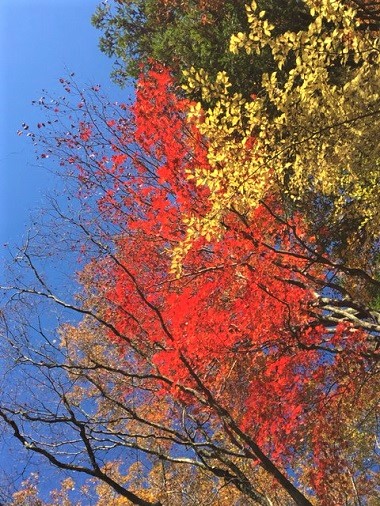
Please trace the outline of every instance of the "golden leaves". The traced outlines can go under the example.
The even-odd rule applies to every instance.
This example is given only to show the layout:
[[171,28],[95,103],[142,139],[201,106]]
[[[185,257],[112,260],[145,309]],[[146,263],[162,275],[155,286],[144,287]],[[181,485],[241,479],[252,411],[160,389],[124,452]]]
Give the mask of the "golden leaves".
[[[268,192],[282,192],[294,199],[307,201],[311,192],[320,193],[332,199],[335,209],[333,219],[339,220],[348,207],[373,236],[377,233],[380,225],[377,189],[380,179],[379,163],[380,155],[378,143],[380,104],[380,42],[376,33],[360,29],[355,10],[340,0],[304,0],[313,18],[306,30],[272,35],[274,27],[266,20],[264,11],[258,12],[255,1],[246,8],[250,29],[248,33],[238,33],[231,38],[230,49],[235,53],[244,50],[248,53],[270,51],[277,67],[276,71],[262,76],[263,95],[246,101],[237,93],[230,93],[230,83],[225,73],[220,73],[215,81],[211,80],[205,71],[192,69],[187,73],[188,81],[187,89],[199,88],[205,109],[199,104],[193,105],[188,115],[207,141],[209,169],[202,167],[187,174],[198,185],[206,186],[210,192],[210,210],[201,221],[188,217],[185,243],[189,244],[195,237],[218,237],[224,212],[233,207],[249,213]],[[180,246],[175,253],[176,263],[189,247]]]

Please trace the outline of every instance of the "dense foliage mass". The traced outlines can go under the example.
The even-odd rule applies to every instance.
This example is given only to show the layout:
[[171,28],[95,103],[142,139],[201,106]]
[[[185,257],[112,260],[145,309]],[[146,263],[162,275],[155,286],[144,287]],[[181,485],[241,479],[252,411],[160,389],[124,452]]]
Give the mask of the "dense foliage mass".
[[[233,85],[235,90],[248,97],[261,89],[261,74],[276,70],[276,66],[269,51],[264,51],[260,54],[249,55],[243,52],[237,54],[229,51],[230,37],[239,33],[246,33],[249,29],[245,0],[128,0],[124,1],[113,0],[100,3],[92,19],[93,25],[101,31],[100,48],[105,54],[116,59],[113,74],[113,79],[123,87],[131,76],[135,78],[139,75],[141,66],[146,67],[152,59],[168,66],[179,81],[183,80],[182,71],[193,66],[206,69],[213,78],[218,71],[225,71],[234,78]],[[276,36],[289,31],[297,32],[306,28],[312,19],[309,4],[299,0],[257,0],[258,12],[265,11],[267,19],[274,25],[274,32]],[[380,10],[377,2],[366,0],[344,0],[343,5],[355,8],[355,15],[362,29],[377,29],[380,22]]]
[[[273,63],[269,54],[260,55],[234,54],[228,50],[231,34],[249,30],[244,0],[193,0],[189,1],[173,0],[166,1],[146,0],[142,1],[103,3],[99,5],[92,19],[93,25],[103,32],[100,42],[100,49],[108,55],[117,58],[113,76],[119,84],[124,85],[130,76],[137,77],[142,66],[147,68],[152,59],[167,65],[179,81],[183,80],[182,71],[193,66],[206,68],[214,78],[218,71],[224,70],[235,77],[234,89],[248,96],[259,89],[262,71],[272,67]],[[279,32],[283,32],[290,28],[300,29],[307,24],[309,16],[303,4],[297,0],[275,1],[263,0],[260,4],[268,10],[270,18],[277,23]]]
[[[2,316],[3,354],[8,385],[27,375],[28,389],[4,393],[0,400],[0,418],[29,453],[48,459],[55,467],[73,474],[44,502],[38,498],[39,480],[33,475],[13,497],[10,504],[76,504],[72,489],[79,486],[82,503],[157,505],[345,505],[376,504],[380,324],[378,264],[378,213],[379,154],[377,143],[379,108],[379,39],[374,24],[377,12],[366,2],[359,4],[335,0],[294,2],[297,24],[284,25],[276,3],[267,2],[268,14],[253,2],[244,9],[241,2],[118,2],[116,19],[104,5],[95,21],[109,27],[110,54],[128,47],[128,61],[149,63],[141,67],[133,104],[107,103],[97,86],[84,92],[71,78],[61,80],[66,95],[59,99],[42,98],[39,103],[48,115],[36,133],[25,127],[44,160],[55,160],[66,178],[66,210],[61,197],[53,201],[45,225],[46,235],[33,234],[15,256],[15,273],[10,275]],[[200,55],[217,54],[214,34],[231,16],[240,20],[237,33],[219,32],[247,72],[228,76],[234,57],[222,50],[227,72],[212,63],[208,68],[194,68],[194,52],[169,70],[168,51],[184,30],[194,38],[194,48]],[[68,293],[60,279],[49,281],[45,257],[60,258],[64,251],[75,255],[77,288]],[[45,315],[61,313],[57,327]],[[72,480],[80,474],[88,478],[83,485]]]
[[[255,2],[247,9],[250,31],[231,36],[231,52],[245,51],[249,54],[270,51],[275,63],[275,71],[262,76],[263,93],[246,100],[241,94],[230,92],[231,82],[225,72],[220,72],[215,80],[211,80],[205,70],[197,71],[193,69],[185,73],[190,77],[185,89],[199,89],[204,103],[209,104],[204,110],[200,102],[191,108],[193,116],[198,118],[199,129],[210,141],[208,158],[215,170],[204,174],[201,167],[192,176],[209,187],[213,203],[208,224],[203,220],[205,228],[218,228],[221,212],[231,204],[243,210],[255,208],[268,191],[278,190],[316,222],[316,232],[323,238],[325,226],[330,227],[336,232],[339,225],[349,237],[339,238],[337,233],[332,241],[344,239],[344,246],[350,248],[357,238],[371,249],[379,229],[377,189],[379,182],[379,155],[377,139],[379,127],[379,39],[376,33],[363,29],[355,11],[341,2],[321,2],[306,1],[314,18],[305,31],[289,31],[275,36],[275,26],[268,21],[264,11],[259,12]],[[244,146],[248,143],[252,157],[246,158]]]

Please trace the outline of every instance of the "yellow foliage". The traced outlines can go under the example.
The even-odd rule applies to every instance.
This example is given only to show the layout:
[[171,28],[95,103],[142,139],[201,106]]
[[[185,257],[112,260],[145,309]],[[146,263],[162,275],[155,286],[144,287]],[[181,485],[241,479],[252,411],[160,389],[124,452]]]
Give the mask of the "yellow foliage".
[[260,54],[262,50],[270,51],[277,68],[276,72],[262,75],[262,94],[245,101],[239,93],[231,93],[228,76],[222,71],[213,83],[205,70],[190,69],[186,72],[188,83],[185,89],[199,91],[208,106],[201,115],[201,104],[194,105],[189,112],[189,119],[195,123],[208,142],[208,160],[212,170],[196,169],[187,175],[197,184],[207,186],[210,191],[210,211],[203,219],[189,216],[185,219],[188,229],[187,239],[174,251],[174,262],[177,266],[196,236],[217,237],[222,229],[222,219],[226,210],[234,208],[246,213],[255,208],[268,193],[279,192],[296,201],[308,200],[311,192],[326,195],[334,204],[335,214],[333,219],[339,221],[349,206],[351,215],[357,216],[370,236],[378,235],[380,214],[378,192],[380,180],[379,150],[380,78],[380,44],[378,34],[360,27],[355,11],[341,0],[304,0],[313,18],[306,30],[272,35],[274,27],[266,20],[264,11],[258,12],[255,1],[246,7],[250,32],[232,35],[230,49],[235,53],[242,51]]

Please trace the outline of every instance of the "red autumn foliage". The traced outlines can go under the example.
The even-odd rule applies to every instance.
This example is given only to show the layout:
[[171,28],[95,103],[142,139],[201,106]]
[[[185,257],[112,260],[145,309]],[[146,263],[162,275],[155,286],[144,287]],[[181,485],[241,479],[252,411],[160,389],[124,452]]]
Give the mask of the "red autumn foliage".
[[[343,322],[331,328],[322,324],[314,303],[329,274],[325,267],[309,260],[313,243],[300,216],[295,214],[287,219],[279,199],[274,195],[246,217],[233,210],[225,210],[223,236],[210,242],[198,237],[183,260],[183,272],[178,280],[170,272],[172,248],[185,237],[184,215],[202,215],[207,209],[207,190],[187,179],[185,170],[195,166],[208,169],[206,142],[186,119],[187,100],[180,99],[167,69],[156,67],[139,80],[135,104],[128,110],[123,104],[114,117],[106,118],[102,125],[108,136],[105,144],[85,120],[79,123],[79,135],[57,140],[64,146],[63,160],[77,166],[83,195],[93,195],[104,222],[117,227],[117,232],[107,238],[112,245],[112,252],[106,259],[93,261],[90,270],[96,282],[97,297],[105,318],[112,323],[114,330],[108,332],[108,338],[119,344],[121,356],[126,360],[132,350],[139,349],[151,369],[168,380],[160,381],[156,395],[169,395],[186,406],[196,416],[207,417],[211,429],[224,423],[211,401],[208,406],[199,399],[210,398],[229,413],[236,424],[281,470],[288,469],[319,499],[321,505],[343,504],[345,485],[363,457],[356,449],[353,428],[373,400],[364,385],[372,367],[372,344],[367,333]],[[66,151],[82,141],[88,142],[86,160],[77,155],[68,157]],[[356,485],[365,489],[372,477],[363,472]]]

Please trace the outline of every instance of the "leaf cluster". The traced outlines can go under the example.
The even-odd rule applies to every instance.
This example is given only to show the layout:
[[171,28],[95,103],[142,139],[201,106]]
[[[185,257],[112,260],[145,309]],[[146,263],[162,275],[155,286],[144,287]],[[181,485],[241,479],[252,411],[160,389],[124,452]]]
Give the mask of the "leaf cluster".
[[377,190],[379,182],[379,153],[377,140],[379,127],[379,40],[377,31],[364,30],[355,10],[343,2],[315,2],[307,0],[311,20],[307,27],[299,31],[289,30],[283,33],[255,1],[246,10],[251,30],[232,35],[230,49],[235,53],[261,54],[270,51],[276,70],[262,73],[261,92],[248,98],[235,91],[228,73],[220,72],[214,80],[206,70],[190,69],[186,74],[188,82],[183,86],[188,93],[199,92],[203,99],[191,109],[190,115],[199,125],[200,131],[209,141],[209,160],[214,170],[206,173],[200,169],[191,174],[197,184],[206,185],[210,190],[212,208],[208,217],[210,223],[218,224],[224,209],[233,207],[245,212],[255,208],[268,192],[276,191],[290,208],[301,210],[323,244],[333,246],[341,259],[350,251],[352,256],[358,247],[367,252],[367,260],[375,258],[376,238],[379,227]]
[[[214,78],[219,70],[225,70],[229,75],[234,76],[234,88],[247,96],[261,87],[261,74],[273,67],[273,60],[269,52],[254,57],[245,53],[233,54],[228,50],[231,34],[248,31],[248,26],[245,8],[246,0],[193,0],[186,2],[174,0],[170,1],[146,0],[148,1],[109,2],[99,5],[92,19],[94,26],[103,32],[100,41],[100,49],[109,56],[118,58],[112,77],[123,86],[129,77],[137,77],[142,67],[146,67],[152,59],[169,66],[178,82],[184,82],[182,71],[194,66],[206,69]],[[297,0],[260,0],[260,6],[267,11],[270,19],[276,20],[278,31],[283,32],[290,28],[298,30],[304,27],[309,19],[307,9]]]
[[[61,248],[78,252],[85,264],[77,275],[82,288],[73,294],[49,283],[43,270],[46,241],[27,243],[15,258],[16,271],[5,291],[7,299],[1,331],[4,336],[4,358],[8,355],[7,381],[14,381],[19,373],[28,374],[27,398],[22,389],[1,397],[0,417],[27,451],[42,455],[60,469],[85,475],[97,481],[105,503],[109,497],[146,506],[207,500],[247,504],[332,504],[373,497],[375,456],[377,383],[376,367],[380,314],[338,283],[345,276],[378,286],[366,271],[335,263],[326,251],[319,252],[301,215],[288,212],[276,193],[268,194],[248,214],[238,203],[223,210],[213,232],[202,227],[215,195],[189,175],[202,171],[203,177],[219,177],[209,155],[211,140],[202,134],[195,115],[203,112],[195,106],[192,122],[186,115],[192,103],[178,96],[171,73],[158,65],[139,78],[134,105],[106,103],[96,86],[89,95],[69,80],[62,80],[66,95],[55,101],[44,99],[42,104],[51,117],[31,136],[49,160],[57,159],[80,205],[65,212],[54,206],[58,226],[49,229]],[[40,317],[62,309],[67,322],[56,331],[45,327]],[[207,92],[217,94],[229,89],[224,73]],[[173,250],[185,241],[186,247],[173,273]],[[222,134],[237,127],[220,114]],[[192,217],[193,236],[186,235],[183,217]],[[238,115],[243,99],[223,105]],[[186,469],[192,481],[184,491],[181,485]],[[253,138],[243,152],[249,164]],[[117,456],[123,464],[120,468],[114,465]],[[138,459],[144,465],[136,470]]]

